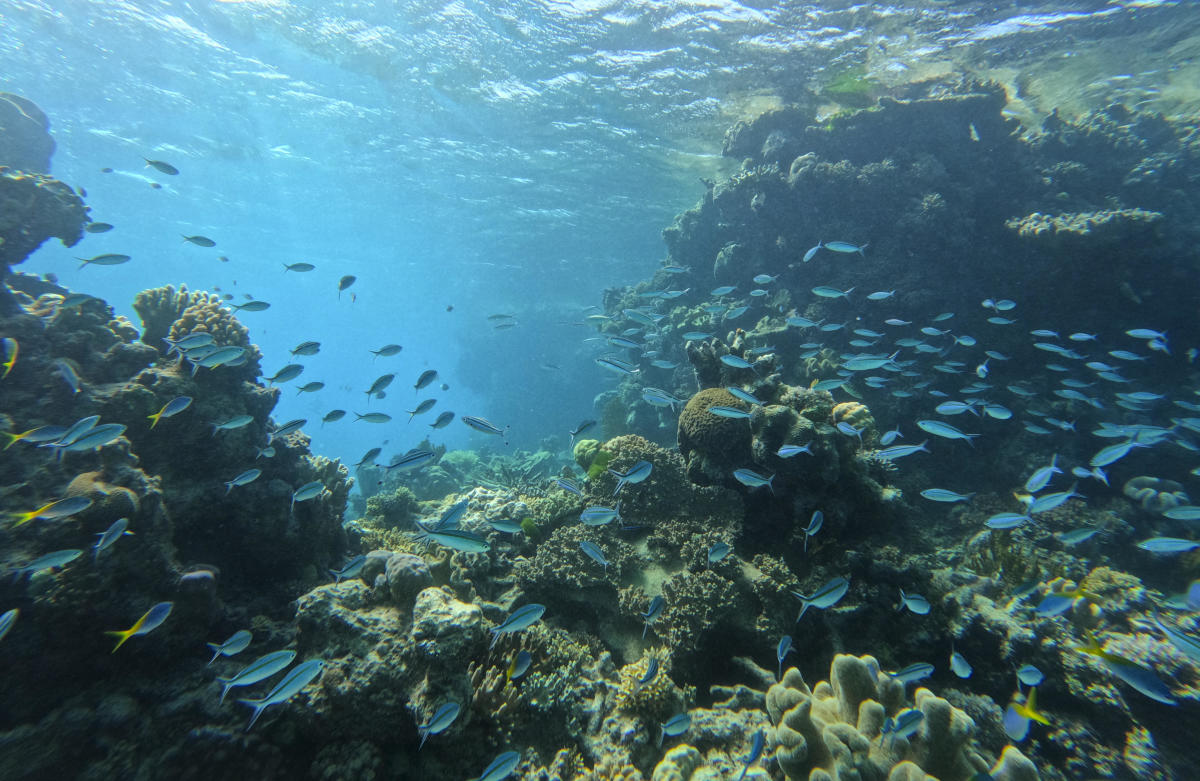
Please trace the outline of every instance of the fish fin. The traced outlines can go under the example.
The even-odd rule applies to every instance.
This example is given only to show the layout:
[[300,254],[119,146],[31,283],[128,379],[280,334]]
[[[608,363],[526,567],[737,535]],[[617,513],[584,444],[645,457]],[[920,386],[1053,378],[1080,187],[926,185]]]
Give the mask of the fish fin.
[[120,638],[111,653],[115,653],[133,634],[133,630],[125,630],[123,631],[106,631],[104,635]]

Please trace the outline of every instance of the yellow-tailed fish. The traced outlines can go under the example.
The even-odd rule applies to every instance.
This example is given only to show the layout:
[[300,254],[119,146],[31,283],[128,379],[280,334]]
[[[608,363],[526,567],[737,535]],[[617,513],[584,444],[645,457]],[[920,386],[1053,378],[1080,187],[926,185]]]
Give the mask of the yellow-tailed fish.
[[119,638],[117,643],[112,652],[115,653],[130,637],[147,634],[162,624],[169,615],[173,607],[173,602],[168,601],[156,604],[140,617],[130,629],[121,631],[109,631],[104,634]]
[[17,361],[19,350],[19,344],[15,338],[9,337],[5,337],[1,340],[3,345],[3,352],[5,360],[2,365],[4,369],[2,374],[0,374],[0,379],[6,378],[11,371]]

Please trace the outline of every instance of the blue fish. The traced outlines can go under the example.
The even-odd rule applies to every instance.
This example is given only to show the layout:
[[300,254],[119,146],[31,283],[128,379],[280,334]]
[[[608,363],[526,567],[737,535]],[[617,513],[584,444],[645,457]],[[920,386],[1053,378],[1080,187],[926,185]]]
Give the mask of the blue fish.
[[811,448],[812,444],[811,442],[802,446],[791,444],[785,444],[778,449],[777,455],[782,458],[788,458],[801,453],[813,455]]
[[734,478],[740,483],[752,489],[766,485],[773,495],[773,483],[774,475],[768,476],[763,475],[753,470],[743,468],[735,470],[732,474]]
[[650,657],[646,671],[638,681],[638,685],[644,685],[652,681],[656,676],[660,666],[659,660],[655,657]]
[[690,729],[691,721],[690,715],[685,712],[677,715],[673,717],[661,725],[660,734],[656,745],[661,748],[664,738],[667,736],[676,737],[685,733]]
[[804,544],[804,550],[806,553],[808,538],[816,534],[822,528],[824,517],[822,510],[815,510],[812,514],[809,524],[803,531],[805,535]]
[[624,473],[609,468],[608,472],[618,477],[618,481],[613,494],[617,495],[626,484],[634,484],[639,483],[647,479],[651,473],[654,466],[650,461],[640,460]]
[[893,460],[911,455],[918,452],[930,452],[925,446],[929,440],[926,440],[916,445],[903,445],[890,447],[882,450],[876,451],[875,455],[880,458],[887,460]]
[[889,676],[903,684],[907,684],[921,680],[930,676],[935,670],[934,665],[927,663],[914,663],[894,673],[888,673]]
[[584,540],[579,543],[581,549],[584,553],[595,561],[603,566],[605,573],[609,563],[605,556],[603,551],[599,546],[589,540]]
[[492,639],[489,648],[493,648],[501,634],[511,634],[527,628],[541,619],[546,609],[543,604],[531,603],[515,610],[499,625],[491,629]]
[[932,501],[952,503],[968,501],[975,493],[966,494],[962,494],[951,491],[947,489],[935,488],[921,490],[920,495]]
[[802,608],[797,619],[798,622],[810,607],[825,609],[831,607],[839,602],[848,591],[849,581],[841,577],[835,577],[824,584],[810,597],[797,592],[792,592],[793,596],[801,600]]
[[554,480],[556,486],[570,493],[583,498],[583,492],[580,486],[572,479],[563,477],[559,477]]
[[750,753],[745,761],[745,765],[738,777],[737,781],[744,781],[745,776],[751,766],[758,761],[762,754],[765,743],[765,735],[764,730],[760,728],[755,734],[752,740],[752,745]]
[[644,618],[643,639],[645,638],[645,634],[650,625],[656,622],[661,615],[665,606],[665,599],[660,595],[654,597],[651,601],[646,612],[639,614]]
[[971,440],[980,435],[977,434],[968,434],[963,432],[955,427],[940,421],[932,420],[918,420],[916,423],[918,427],[930,434],[940,437],[950,439],[959,439],[964,440],[971,444]]
[[720,361],[727,366],[737,369],[749,369],[755,372],[753,364],[739,356],[728,354],[720,356]]
[[252,640],[252,633],[247,630],[239,630],[222,643],[207,643],[206,645],[213,651],[213,655],[208,664],[211,665],[215,660],[221,656],[232,656],[238,654],[248,646]]
[[729,545],[722,541],[718,541],[711,546],[707,554],[707,560],[710,565],[718,563],[728,555],[731,549]]
[[343,579],[350,579],[358,576],[365,565],[366,559],[366,555],[358,555],[340,569],[336,570],[330,569],[329,573],[335,576],[335,583],[339,583]]
[[462,707],[456,702],[446,702],[439,706],[427,722],[423,725],[419,725],[418,728],[421,739],[418,750],[420,750],[429,736],[439,734],[449,728],[459,715]]
[[584,525],[593,526],[599,526],[604,525],[614,520],[620,520],[621,518],[619,511],[620,503],[614,508],[609,508],[601,506],[591,506],[584,509],[580,516],[580,520]]
[[322,660],[317,659],[304,662],[291,670],[265,697],[258,699],[245,699],[237,701],[251,707],[254,711],[246,730],[249,731],[262,713],[269,706],[285,702],[301,690],[320,674],[324,664]]
[[780,640],[777,646],[776,652],[778,665],[777,676],[780,680],[782,677],[782,664],[786,656],[790,653],[794,651],[792,639],[790,635],[784,635]]

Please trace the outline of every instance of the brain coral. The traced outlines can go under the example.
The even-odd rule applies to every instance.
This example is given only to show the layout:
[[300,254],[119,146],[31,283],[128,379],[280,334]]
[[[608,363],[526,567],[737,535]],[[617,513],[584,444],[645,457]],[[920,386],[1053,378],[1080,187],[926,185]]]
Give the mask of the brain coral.
[[721,417],[708,411],[712,406],[726,406],[749,411],[749,405],[735,397],[723,388],[708,388],[698,392],[687,402],[680,414],[678,427],[679,451],[686,463],[688,478],[701,485],[726,483],[726,476],[733,470],[750,463],[752,437],[750,427],[745,419]]

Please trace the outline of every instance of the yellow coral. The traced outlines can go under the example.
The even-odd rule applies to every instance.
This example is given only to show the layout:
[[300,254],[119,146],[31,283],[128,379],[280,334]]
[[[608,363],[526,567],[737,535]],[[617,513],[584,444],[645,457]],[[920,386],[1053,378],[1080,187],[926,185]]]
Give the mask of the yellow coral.
[[[619,673],[621,682],[616,695],[616,706],[618,710],[636,714],[651,720],[662,720],[670,716],[677,703],[676,689],[667,672],[670,662],[670,652],[663,647],[650,648],[639,660],[620,668]],[[638,683],[645,675],[651,663],[651,659],[657,660],[659,668],[653,679],[643,684]]]

